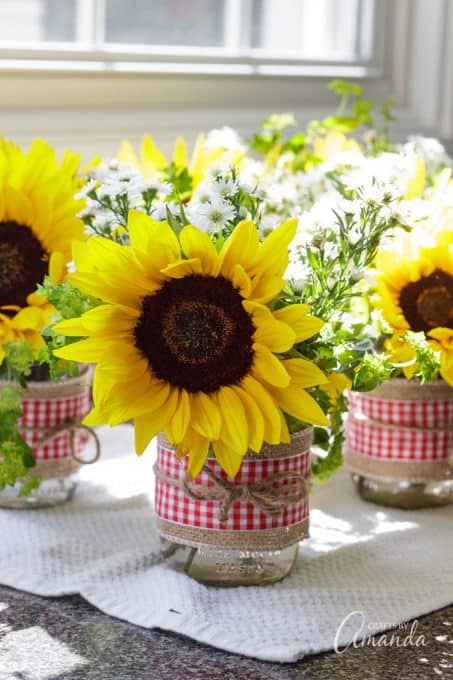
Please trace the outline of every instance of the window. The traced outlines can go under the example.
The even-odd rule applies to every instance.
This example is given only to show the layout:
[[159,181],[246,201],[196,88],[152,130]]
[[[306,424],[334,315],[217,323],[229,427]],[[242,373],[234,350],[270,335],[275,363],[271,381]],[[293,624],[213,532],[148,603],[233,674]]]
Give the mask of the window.
[[245,66],[259,72],[259,67],[293,67],[316,64],[349,65],[368,65],[373,59],[375,0],[0,0],[0,56],[4,65],[10,60],[27,63],[38,60],[50,66],[54,63],[77,62],[113,69],[129,63],[129,69],[138,70],[152,64],[220,64],[243,73]]

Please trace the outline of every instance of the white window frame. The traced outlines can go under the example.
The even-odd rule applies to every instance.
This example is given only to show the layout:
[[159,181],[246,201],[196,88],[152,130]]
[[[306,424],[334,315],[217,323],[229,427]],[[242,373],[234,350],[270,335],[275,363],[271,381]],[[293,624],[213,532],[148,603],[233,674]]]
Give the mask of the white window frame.
[[325,115],[336,104],[333,95],[326,90],[327,81],[338,76],[360,82],[371,99],[382,101],[393,92],[399,121],[395,127],[399,136],[416,130],[453,141],[453,44],[448,38],[453,32],[453,0],[375,0],[374,55],[365,63],[297,62],[269,56],[263,61],[256,55],[241,56],[237,34],[230,36],[231,48],[239,53],[214,55],[211,49],[204,54],[166,53],[160,47],[157,54],[150,47],[139,59],[122,48],[112,50],[108,60],[103,49],[100,62],[84,57],[76,60],[77,48],[66,49],[58,54],[72,60],[61,63],[46,58],[57,53],[44,49],[32,55],[17,48],[12,61],[0,50],[0,90],[2,94],[0,113],[0,133],[25,143],[38,134],[47,138],[58,147],[73,145],[89,155],[94,152],[113,154],[124,136],[135,140],[148,131],[154,134],[159,143],[167,147],[178,133],[193,138],[198,131],[229,124],[245,135],[250,134],[262,119],[274,111],[293,111],[302,125],[311,117]]
[[304,59],[291,52],[283,53],[266,49],[250,47],[252,0],[226,0],[224,47],[188,47],[108,43],[104,34],[106,18],[106,0],[76,0],[76,42],[49,42],[24,45],[16,40],[0,46],[0,72],[10,70],[75,71],[103,74],[107,71],[119,73],[190,73],[210,75],[214,72],[224,75],[278,75],[301,76],[324,75],[330,70],[361,77],[374,74],[382,59],[383,50],[378,49],[382,35],[382,0],[357,0],[363,5],[361,21],[366,28],[371,24],[371,31],[366,31],[364,40],[359,40],[357,55],[331,59]]

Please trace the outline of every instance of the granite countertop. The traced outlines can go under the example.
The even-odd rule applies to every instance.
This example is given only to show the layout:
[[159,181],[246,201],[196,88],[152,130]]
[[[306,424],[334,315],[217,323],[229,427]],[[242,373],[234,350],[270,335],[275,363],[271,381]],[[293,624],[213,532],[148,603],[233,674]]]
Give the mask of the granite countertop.
[[365,680],[421,680],[440,677],[453,678],[453,605],[418,619],[417,635],[425,635],[426,644],[421,648],[389,646],[349,649],[339,656],[333,652],[307,657],[295,664],[277,664],[254,660],[215,649],[176,634],[158,630],[147,630],[106,616],[79,597],[44,598],[0,586],[0,680],[174,680],[178,679],[293,680],[300,678],[322,680]]

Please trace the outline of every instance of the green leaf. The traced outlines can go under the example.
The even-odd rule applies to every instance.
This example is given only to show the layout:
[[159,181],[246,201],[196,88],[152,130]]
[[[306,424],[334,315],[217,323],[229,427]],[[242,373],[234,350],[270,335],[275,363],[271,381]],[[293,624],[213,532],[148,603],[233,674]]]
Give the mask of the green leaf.
[[358,128],[360,124],[360,120],[356,117],[348,116],[339,116],[332,116],[325,118],[323,122],[325,126],[329,128],[333,128],[340,131],[344,133],[349,133],[354,131]]
[[39,487],[42,480],[39,476],[33,476],[26,479],[23,484],[18,494],[19,497],[24,497],[30,494],[31,492]]
[[328,89],[340,95],[352,95],[356,97],[362,97],[362,89],[359,85],[348,82],[340,79],[336,79],[329,82],[327,86]]

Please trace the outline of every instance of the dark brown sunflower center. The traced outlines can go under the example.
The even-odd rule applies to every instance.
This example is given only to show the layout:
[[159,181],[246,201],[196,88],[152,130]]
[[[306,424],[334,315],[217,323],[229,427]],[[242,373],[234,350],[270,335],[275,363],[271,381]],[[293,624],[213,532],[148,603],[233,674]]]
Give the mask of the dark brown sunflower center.
[[37,284],[42,281],[48,270],[48,255],[39,241],[28,227],[20,225],[14,222],[0,222],[0,306],[7,305],[15,305],[24,306],[28,295],[36,290]]
[[147,358],[156,376],[190,392],[214,392],[222,386],[236,384],[250,371],[253,356],[252,347],[255,328],[249,316],[243,308],[241,295],[226,278],[192,275],[187,277],[166,282],[158,292],[145,298],[142,305],[142,313],[134,332],[136,346]]
[[412,330],[427,332],[436,327],[444,327],[453,328],[453,277],[442,270],[435,270],[432,274],[417,281],[406,285],[401,291],[399,301],[404,315]]

